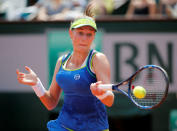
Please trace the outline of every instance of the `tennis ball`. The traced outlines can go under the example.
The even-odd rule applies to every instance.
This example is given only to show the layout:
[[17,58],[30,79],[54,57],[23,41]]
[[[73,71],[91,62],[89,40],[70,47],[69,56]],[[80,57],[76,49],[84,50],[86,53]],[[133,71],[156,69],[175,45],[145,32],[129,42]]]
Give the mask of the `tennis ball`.
[[137,86],[133,89],[133,93],[136,98],[141,99],[145,97],[146,95],[146,90],[141,86]]

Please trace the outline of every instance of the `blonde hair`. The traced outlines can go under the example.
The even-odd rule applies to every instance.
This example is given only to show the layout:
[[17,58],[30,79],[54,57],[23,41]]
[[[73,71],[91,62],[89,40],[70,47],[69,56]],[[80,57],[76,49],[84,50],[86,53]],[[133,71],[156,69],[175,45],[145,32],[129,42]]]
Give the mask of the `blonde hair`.
[[94,18],[95,15],[93,11],[94,6],[92,5],[95,3],[91,2],[89,3],[88,4],[84,12],[84,15],[89,17]]
[[72,24],[75,20],[76,21],[79,19],[83,18],[87,18],[91,19],[95,21],[95,17],[94,19],[95,15],[93,11],[93,2],[89,2],[84,11],[83,15],[80,16],[74,19],[72,23],[71,21]]

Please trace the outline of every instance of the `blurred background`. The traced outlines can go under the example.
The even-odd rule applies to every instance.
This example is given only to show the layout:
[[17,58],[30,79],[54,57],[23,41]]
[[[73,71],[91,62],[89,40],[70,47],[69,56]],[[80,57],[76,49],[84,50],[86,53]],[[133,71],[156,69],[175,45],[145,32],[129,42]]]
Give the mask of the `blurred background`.
[[53,111],[48,111],[39,100],[30,87],[19,84],[16,78],[16,70],[17,68],[25,72],[24,67],[26,65],[32,68],[40,78],[46,88],[49,87],[53,73],[57,58],[72,49],[71,41],[69,37],[68,31],[71,21],[81,15],[89,2],[93,2],[95,17],[99,31],[98,31],[92,48],[105,53],[109,60],[111,65],[111,82],[115,83],[125,79],[141,66],[148,64],[154,64],[162,66],[168,72],[170,80],[170,88],[168,96],[165,102],[157,109],[145,111],[137,108],[126,96],[116,93],[114,105],[108,109],[110,127],[110,131],[127,131],[131,130],[142,131],[177,131],[177,80],[176,82],[177,74],[177,0],[0,0],[0,114],[0,130],[35,131],[47,131],[46,125],[49,120],[56,119],[64,99],[62,97],[57,107]]

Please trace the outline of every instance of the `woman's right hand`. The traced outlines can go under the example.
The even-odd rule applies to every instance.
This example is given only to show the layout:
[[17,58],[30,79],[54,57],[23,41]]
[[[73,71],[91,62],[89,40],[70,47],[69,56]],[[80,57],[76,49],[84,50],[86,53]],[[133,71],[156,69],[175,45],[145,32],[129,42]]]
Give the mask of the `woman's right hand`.
[[18,69],[16,70],[18,82],[22,84],[29,85],[29,86],[33,86],[37,84],[38,78],[34,71],[28,67],[26,65],[25,68],[29,73],[18,72],[20,71]]

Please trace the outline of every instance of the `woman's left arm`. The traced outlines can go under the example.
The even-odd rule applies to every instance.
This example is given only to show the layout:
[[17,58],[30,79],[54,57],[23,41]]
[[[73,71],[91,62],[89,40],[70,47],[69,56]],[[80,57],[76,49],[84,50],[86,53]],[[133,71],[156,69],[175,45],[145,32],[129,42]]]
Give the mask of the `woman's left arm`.
[[98,86],[100,84],[110,84],[110,66],[109,62],[107,58],[104,54],[100,53],[95,53],[97,54],[93,57],[92,66],[92,70],[96,75],[97,81],[96,83],[92,83],[90,87],[91,91],[93,95],[97,96],[98,99],[100,99],[102,103],[110,107],[110,105],[111,107],[114,101],[114,95],[112,91],[107,91],[99,89]]

